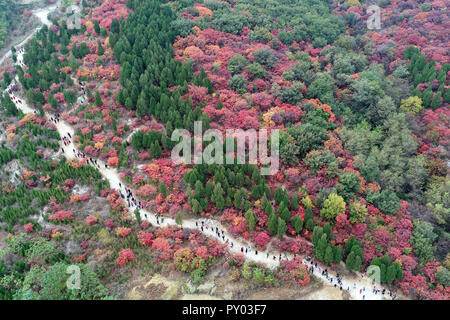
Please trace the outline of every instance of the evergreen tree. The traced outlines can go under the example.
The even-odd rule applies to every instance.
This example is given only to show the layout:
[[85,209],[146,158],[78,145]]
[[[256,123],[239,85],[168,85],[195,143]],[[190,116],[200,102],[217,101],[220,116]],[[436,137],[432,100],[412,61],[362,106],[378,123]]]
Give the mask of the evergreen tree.
[[102,56],[104,53],[104,49],[101,44],[100,40],[98,40],[97,43],[97,48],[98,46],[97,52],[98,56]]
[[243,203],[244,202],[242,193],[241,193],[239,189],[234,195],[234,201],[233,203],[235,208],[239,210],[242,207]]
[[195,184],[195,196],[197,199],[201,198],[205,196],[205,194],[202,182],[199,180],[197,180]]
[[100,107],[103,106],[103,102],[101,98],[98,89],[95,94],[95,102],[94,102],[96,106]]
[[225,201],[222,195],[221,194],[219,195],[215,198],[215,204],[218,209],[221,210],[223,209],[225,205]]
[[395,277],[398,281],[401,281],[403,277],[403,274],[401,266],[398,262],[394,262],[393,265],[394,265],[396,270]]
[[269,216],[268,225],[268,230],[272,233],[270,234],[275,235],[277,233],[278,229],[278,220],[275,214],[273,213]]
[[165,183],[166,182],[161,182],[159,185],[158,190],[165,198],[167,195],[167,187]]
[[193,198],[191,202],[191,209],[193,214],[196,215],[201,214],[199,213],[203,210],[201,210],[200,203],[196,200],[198,199]]
[[261,206],[265,211],[266,206],[270,203],[269,202],[265,193],[264,192],[261,202]]
[[[346,264],[347,269],[351,270],[358,271],[362,268],[363,256],[363,250],[360,246],[359,242],[355,240],[354,239],[354,243],[352,247],[350,252],[347,257]],[[347,251],[347,246],[346,249]]]
[[305,218],[304,216],[305,221],[307,221],[313,218],[312,208],[311,210],[311,208],[307,206],[305,209]]
[[297,210],[299,206],[299,198],[297,194],[298,193],[294,193],[291,198],[291,202],[290,203],[291,207],[293,210]]
[[150,149],[150,153],[149,155],[151,159],[157,159],[161,157],[162,153],[161,147],[158,141],[155,141],[152,145]]
[[318,242],[317,241],[317,245],[315,248],[316,257],[321,261],[324,261],[325,252],[328,244],[328,242],[326,234],[322,234],[322,236]]
[[293,225],[295,229],[297,234],[298,234],[302,231],[303,227],[303,222],[300,216],[296,215],[295,214],[293,221]]
[[313,232],[313,233],[311,237],[311,241],[315,247],[316,246],[317,246],[319,240],[321,239],[323,234],[324,234],[323,231],[322,227],[318,226],[315,226]]
[[315,224],[313,220],[312,219],[308,219],[305,224],[305,228],[308,230],[313,230],[313,229],[315,226]]
[[432,111],[433,110],[435,110],[440,107],[441,103],[441,100],[442,96],[441,92],[437,92],[433,98],[431,104]]
[[422,94],[422,98],[424,107],[426,108],[430,107],[432,101],[431,100],[433,96],[432,87],[433,86],[428,86],[428,88],[423,91]]
[[5,86],[5,88],[9,85],[11,81],[11,77],[10,77],[9,73],[5,72],[3,74],[3,79]]
[[97,34],[100,34],[100,28],[99,24],[97,20],[95,20],[94,23],[94,29]]
[[274,195],[274,199],[278,205],[279,204],[280,204],[284,198],[285,192],[285,190],[280,186],[275,190]]
[[391,266],[387,267],[386,276],[386,283],[390,284],[394,281],[396,274],[396,267],[393,265],[389,265]]
[[445,103],[450,103],[450,89],[446,89],[444,95],[443,94],[444,100]]
[[287,226],[285,221],[283,219],[279,218],[278,219],[278,227],[277,232],[279,237],[282,238],[285,234],[287,230]]
[[245,215],[244,216],[246,220],[250,231],[253,231],[257,222],[257,217],[255,213],[250,209],[245,213]]
[[328,245],[325,251],[324,258],[324,263],[328,266],[330,263],[334,261],[333,249],[332,249],[331,245]]
[[[281,209],[281,212],[279,209],[279,214],[280,218],[281,218],[287,223],[289,222],[291,218],[291,214],[286,204],[281,207],[280,205]],[[283,201],[282,203],[284,203]]]
[[346,268],[349,270],[353,270],[355,265],[355,255],[352,251],[347,257],[346,262]]
[[140,226],[141,222],[141,218],[140,211],[137,209],[135,209],[134,212],[136,219],[137,222]]
[[206,184],[205,189],[205,193],[206,197],[211,198],[212,201],[213,188],[214,189],[213,185],[209,180]]
[[354,237],[355,236],[351,236],[347,242],[345,246],[345,250],[346,254],[349,254],[354,244],[359,243]]
[[327,234],[328,239],[331,240],[332,234],[332,230],[331,226],[327,221],[323,227],[323,231],[326,235]]
[[273,209],[271,204],[269,202],[264,209],[265,213],[269,216],[273,213]]
[[343,257],[343,249],[340,247],[336,247],[334,258],[334,262],[338,262],[342,261]]

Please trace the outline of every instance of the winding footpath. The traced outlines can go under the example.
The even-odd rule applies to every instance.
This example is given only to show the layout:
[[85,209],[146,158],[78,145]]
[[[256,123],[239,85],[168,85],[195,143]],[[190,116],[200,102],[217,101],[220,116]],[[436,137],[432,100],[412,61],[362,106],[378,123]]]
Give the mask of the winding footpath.
[[[249,250],[244,255],[247,260],[263,265],[268,268],[273,269],[279,266],[281,261],[286,259],[291,260],[295,255],[272,251],[257,251],[247,243],[239,239],[233,237],[220,222],[210,219],[187,219],[183,220],[181,225],[176,224],[174,219],[166,217],[158,217],[153,213],[149,212],[144,209],[139,209],[142,219],[148,220],[152,225],[165,226],[175,225],[184,228],[197,229],[207,236],[218,240],[228,246],[228,250],[233,253],[242,253],[242,250]],[[352,278],[343,278],[341,283],[342,291],[347,291],[350,295],[352,299],[364,300],[371,300],[390,299],[387,288],[385,295],[373,291],[374,286],[371,280],[358,274]],[[121,182],[117,168],[108,168],[103,161],[97,159],[97,168],[106,180],[108,180],[110,187],[126,194],[125,184]],[[313,266],[313,275],[319,279],[323,280],[324,284],[333,287],[336,283],[336,275],[329,271],[327,276],[322,274],[323,266],[318,264],[317,267]],[[61,137],[74,136],[75,131],[71,125],[61,119],[53,123],[56,127]],[[65,146],[64,141],[60,141],[60,145],[64,150],[63,155],[68,159],[72,159],[79,158],[77,149],[70,138]],[[11,92],[11,99],[24,114],[37,112],[28,106],[25,100],[16,96]],[[53,6],[38,10],[33,13],[40,18],[43,24],[50,25],[51,23],[47,18],[47,14],[57,6]],[[23,63],[23,50],[17,50],[17,63]],[[6,90],[6,93],[18,81],[17,76]],[[25,41],[18,45],[19,48],[34,35],[34,31]],[[132,213],[137,208],[132,203],[129,208]],[[313,265],[304,258],[303,263],[310,267]],[[45,112],[47,120],[55,117]],[[376,284],[376,289],[383,290],[382,286]],[[61,149],[57,154],[62,154]],[[88,161],[88,164],[95,165]],[[131,133],[127,140],[131,138]],[[128,201],[124,201],[126,206]],[[333,279],[332,284],[329,279]],[[339,290],[339,284],[336,289]]]

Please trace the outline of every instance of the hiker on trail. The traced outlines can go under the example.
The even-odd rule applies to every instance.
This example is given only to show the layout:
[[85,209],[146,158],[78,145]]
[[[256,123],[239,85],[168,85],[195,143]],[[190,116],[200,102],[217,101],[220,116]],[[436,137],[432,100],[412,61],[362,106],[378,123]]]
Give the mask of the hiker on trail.
[[62,148],[61,147],[62,153],[64,153],[64,149]]

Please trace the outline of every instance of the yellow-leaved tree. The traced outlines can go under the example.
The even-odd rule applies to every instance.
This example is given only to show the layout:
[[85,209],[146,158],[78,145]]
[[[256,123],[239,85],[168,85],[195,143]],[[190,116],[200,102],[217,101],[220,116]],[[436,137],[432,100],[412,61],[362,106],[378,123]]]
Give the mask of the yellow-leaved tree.
[[406,99],[407,100],[403,99],[402,98],[400,108],[405,111],[412,114],[415,114],[419,112],[424,108],[422,103],[422,99],[417,96],[413,96]]

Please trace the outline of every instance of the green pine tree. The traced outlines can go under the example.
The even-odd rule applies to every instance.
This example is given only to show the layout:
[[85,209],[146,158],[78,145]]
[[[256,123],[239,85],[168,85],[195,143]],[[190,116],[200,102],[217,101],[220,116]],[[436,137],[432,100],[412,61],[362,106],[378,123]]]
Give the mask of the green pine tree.
[[325,235],[324,233],[318,242],[316,247],[315,248],[316,257],[321,261],[324,261],[325,252],[328,244],[326,233]]
[[343,249],[340,247],[336,247],[334,259],[334,262],[338,262],[342,261],[343,257]]
[[98,46],[97,52],[98,56],[102,56],[104,53],[104,49],[101,44],[100,40],[98,40],[97,43],[97,48]]
[[332,261],[333,263],[334,259],[333,250],[331,245],[328,245],[326,248],[324,256],[324,263],[328,266]]
[[285,221],[283,219],[279,218],[278,219],[278,227],[277,232],[279,237],[282,238],[285,234],[287,230],[287,226]]
[[433,98],[431,104],[432,111],[433,110],[435,110],[440,107],[441,103],[441,100],[442,96],[441,92],[437,92]]
[[315,224],[313,220],[311,219],[310,219],[306,221],[305,226],[306,229],[312,231],[315,226]]
[[300,216],[296,215],[295,216],[293,220],[293,225],[295,229],[297,234],[298,234],[302,231],[303,227],[303,222]]
[[95,94],[95,102],[94,102],[96,106],[99,106],[97,107],[103,106],[103,102],[101,98],[98,89]]
[[299,207],[299,198],[297,194],[295,193],[294,193],[291,198],[291,202],[290,203],[291,207],[293,210],[297,210]]
[[275,214],[273,213],[269,216],[268,225],[268,230],[272,233],[270,234],[275,235],[277,233],[278,229],[278,220]]
[[257,217],[255,213],[250,209],[245,213],[245,215],[244,216],[246,220],[250,231],[253,231],[257,222]]

